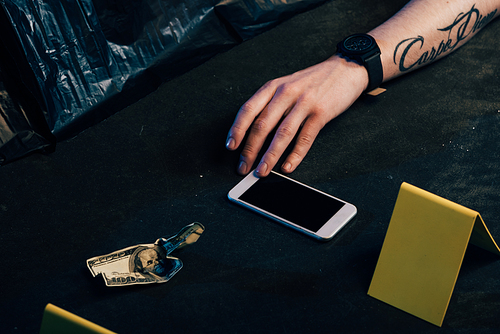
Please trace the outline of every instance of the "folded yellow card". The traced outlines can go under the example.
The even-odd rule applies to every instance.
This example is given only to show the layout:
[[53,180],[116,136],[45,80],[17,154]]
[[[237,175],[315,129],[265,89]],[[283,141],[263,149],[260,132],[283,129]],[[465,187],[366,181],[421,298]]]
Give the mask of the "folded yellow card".
[[490,234],[479,213],[406,183],[402,183],[375,271],[368,291],[369,295],[436,325],[441,326],[450,300],[468,243],[470,242],[484,249],[500,255],[500,249]]

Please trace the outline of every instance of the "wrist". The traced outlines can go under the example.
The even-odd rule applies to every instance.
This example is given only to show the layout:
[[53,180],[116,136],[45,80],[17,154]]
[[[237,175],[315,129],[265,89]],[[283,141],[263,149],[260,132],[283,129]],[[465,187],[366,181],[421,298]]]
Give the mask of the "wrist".
[[365,34],[356,34],[349,36],[337,44],[337,53],[364,67],[368,75],[368,83],[365,88],[365,92],[371,91],[379,86],[383,80],[383,70],[380,56],[381,52],[376,41],[372,36]]
[[367,69],[359,63],[341,54],[337,53],[328,59],[340,65],[345,69],[345,74],[344,78],[347,78],[348,82],[344,83],[349,85],[357,90],[359,90],[359,94],[361,94],[367,90],[369,83],[369,77]]

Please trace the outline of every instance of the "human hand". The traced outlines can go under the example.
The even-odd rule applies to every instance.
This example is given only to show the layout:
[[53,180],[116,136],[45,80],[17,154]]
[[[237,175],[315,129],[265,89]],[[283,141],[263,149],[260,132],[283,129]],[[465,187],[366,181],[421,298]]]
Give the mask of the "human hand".
[[267,137],[274,128],[278,127],[270,145],[264,154],[256,170],[257,176],[263,177],[268,175],[297,133],[298,137],[291,152],[286,158],[281,168],[284,173],[290,173],[298,166],[308,152],[319,132],[328,122],[350,107],[366,88],[368,84],[368,75],[366,69],[362,66],[338,55],[334,55],[326,61],[288,76],[269,81],[250,98],[240,109],[232,126],[229,131],[225,146],[230,150],[235,150],[240,146],[247,131],[250,130],[247,140],[241,153],[238,172],[243,175],[250,171]]

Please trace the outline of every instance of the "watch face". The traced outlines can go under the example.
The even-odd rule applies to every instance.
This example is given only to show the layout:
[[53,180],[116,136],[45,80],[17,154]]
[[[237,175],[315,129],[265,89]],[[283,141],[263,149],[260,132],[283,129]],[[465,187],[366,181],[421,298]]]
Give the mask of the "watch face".
[[369,49],[373,45],[373,41],[369,36],[363,35],[355,35],[348,38],[344,41],[344,45],[345,49],[346,49],[353,52],[362,52]]

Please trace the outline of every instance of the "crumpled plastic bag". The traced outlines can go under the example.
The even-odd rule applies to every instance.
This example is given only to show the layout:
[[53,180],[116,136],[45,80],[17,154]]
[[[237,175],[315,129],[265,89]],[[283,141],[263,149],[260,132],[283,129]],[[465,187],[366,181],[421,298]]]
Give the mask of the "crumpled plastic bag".
[[[47,128],[58,141],[72,137],[153,91],[161,84],[199,65],[216,54],[226,50],[273,27],[288,17],[317,5],[325,0],[223,0],[219,2],[208,0],[47,0],[40,1],[21,0],[0,0],[0,40],[11,57],[7,60],[0,58],[0,67],[17,67],[23,85],[37,103],[40,115],[32,118],[12,110],[4,119],[22,119],[29,124],[33,124],[33,119],[47,124],[32,126],[32,134],[45,139],[45,146],[53,144],[53,138],[39,128]],[[37,144],[26,140],[26,136],[17,137],[26,144],[26,151],[36,149]],[[1,133],[11,131],[0,124],[0,139],[16,136]],[[0,164],[13,158],[4,156],[0,145]]]

